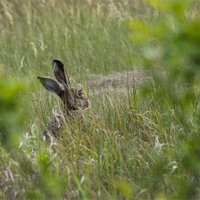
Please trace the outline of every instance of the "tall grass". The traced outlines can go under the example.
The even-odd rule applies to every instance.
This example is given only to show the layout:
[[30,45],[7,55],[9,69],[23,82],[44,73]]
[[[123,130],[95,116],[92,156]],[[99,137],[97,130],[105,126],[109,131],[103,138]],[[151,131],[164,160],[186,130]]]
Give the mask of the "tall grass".
[[[194,2],[190,8],[187,3],[177,3],[179,10],[172,0],[165,4],[150,0],[150,6],[147,2],[138,0],[130,1],[125,0],[113,1],[55,1],[51,0],[17,1],[1,0],[0,5],[1,32],[0,37],[0,72],[2,72],[0,83],[0,131],[1,135],[0,160],[0,198],[5,199],[167,199],[171,198],[180,199],[199,198],[199,129],[198,82],[197,78],[198,68],[193,74],[186,66],[198,66],[197,51],[191,50],[194,41],[199,42],[198,37],[191,30],[193,25],[198,24],[198,2]],[[46,92],[37,80],[36,76],[53,76],[51,65],[54,59],[61,60],[65,65],[73,85],[83,87],[91,100],[92,107],[84,112],[87,128],[87,133],[64,131],[61,138],[52,138],[49,143],[43,141],[42,132],[47,124],[53,117],[53,112],[60,111],[60,102],[58,98]],[[120,83],[118,79],[115,87],[109,89],[102,83],[105,90],[101,91],[90,84],[94,77],[101,77],[118,72],[131,71],[140,66],[146,67],[142,84],[137,87],[135,82]],[[182,39],[187,42],[183,46],[173,49],[172,42],[176,45],[182,44],[179,35],[185,31],[189,27]],[[189,57],[181,52],[189,47]],[[178,71],[180,64],[184,67]],[[174,28],[174,23],[176,24],[179,29]],[[170,35],[166,34],[170,30]]]

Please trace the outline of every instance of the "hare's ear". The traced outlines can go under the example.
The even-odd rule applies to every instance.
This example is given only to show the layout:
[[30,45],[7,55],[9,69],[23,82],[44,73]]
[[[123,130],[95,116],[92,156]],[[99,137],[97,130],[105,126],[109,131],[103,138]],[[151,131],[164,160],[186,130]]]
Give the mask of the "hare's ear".
[[47,78],[37,77],[40,81],[43,86],[49,91],[55,93],[59,96],[61,97],[62,95],[62,90],[58,83],[54,80],[50,78]]
[[59,61],[58,60],[54,60],[53,63],[53,68],[54,74],[58,82],[67,87],[70,87],[70,82],[66,71],[63,64]]

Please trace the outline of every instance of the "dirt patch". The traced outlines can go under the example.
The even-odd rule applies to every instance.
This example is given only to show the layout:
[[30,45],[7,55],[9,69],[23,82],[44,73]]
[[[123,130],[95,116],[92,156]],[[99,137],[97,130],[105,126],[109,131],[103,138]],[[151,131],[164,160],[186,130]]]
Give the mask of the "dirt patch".
[[122,90],[127,88],[128,87],[133,87],[138,88],[138,84],[139,86],[143,81],[144,83],[144,78],[145,76],[143,71],[141,70],[136,69],[132,71],[126,71],[121,73],[117,73],[106,75],[108,76],[96,75],[92,74],[90,77],[90,78],[89,82],[88,80],[89,92],[92,93],[95,91],[100,92],[104,92],[110,90],[115,90],[119,89]]

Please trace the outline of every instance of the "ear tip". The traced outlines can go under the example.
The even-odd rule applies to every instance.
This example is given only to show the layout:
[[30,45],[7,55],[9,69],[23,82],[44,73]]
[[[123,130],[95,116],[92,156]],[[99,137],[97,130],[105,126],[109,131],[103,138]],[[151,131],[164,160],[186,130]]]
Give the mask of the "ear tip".
[[61,64],[63,67],[63,63],[61,61],[57,60],[53,60],[53,64],[56,63]]
[[54,58],[53,63],[57,62],[61,62],[59,60],[55,60]]

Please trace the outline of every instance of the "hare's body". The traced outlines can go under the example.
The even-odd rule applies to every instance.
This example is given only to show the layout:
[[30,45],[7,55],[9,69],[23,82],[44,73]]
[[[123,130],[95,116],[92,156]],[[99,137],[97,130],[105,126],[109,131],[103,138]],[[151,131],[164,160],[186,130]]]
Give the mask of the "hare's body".
[[[53,64],[53,68],[54,74],[57,80],[57,81],[54,80],[50,78],[44,78],[38,77],[38,78],[42,84],[48,91],[56,93],[62,100],[63,104],[63,109],[62,114],[57,114],[53,120],[47,125],[47,127],[43,133],[46,136],[48,132],[49,133],[53,134],[54,136],[58,136],[60,132],[62,132],[68,126],[74,130],[78,128],[80,130],[84,132],[86,131],[85,123],[84,122],[84,118],[82,115],[81,110],[87,109],[90,105],[90,102],[88,97],[81,90],[73,88],[71,88],[69,79],[66,71],[63,64],[60,61],[54,60]],[[60,87],[60,83],[64,86],[64,90]]]
[[47,133],[50,133],[55,136],[61,135],[59,133],[63,132],[67,127],[68,126],[70,126],[69,129],[73,129],[75,132],[74,128],[79,128],[82,132],[86,132],[86,128],[84,120],[84,118],[81,113],[81,111],[76,111],[78,112],[69,112],[66,114],[65,115],[61,114],[56,114],[56,115],[53,120],[49,123],[43,133],[43,135],[47,136]]
[[63,116],[59,114],[57,114],[52,121],[48,124],[46,128],[43,132],[43,135],[47,136],[48,133],[50,133],[55,136],[59,135],[59,133],[63,131],[64,127],[64,120],[65,120]]

